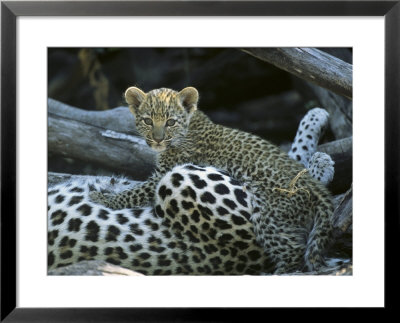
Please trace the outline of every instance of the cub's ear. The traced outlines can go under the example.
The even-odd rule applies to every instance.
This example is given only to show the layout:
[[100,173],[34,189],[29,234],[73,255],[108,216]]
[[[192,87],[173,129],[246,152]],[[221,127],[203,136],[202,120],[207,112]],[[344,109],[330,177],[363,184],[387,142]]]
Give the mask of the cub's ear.
[[197,108],[197,104],[199,97],[198,91],[193,87],[187,87],[185,88],[179,92],[178,97],[180,101],[180,102],[187,112],[190,113],[194,112]]
[[125,97],[126,101],[129,105],[130,111],[135,115],[136,110],[145,99],[146,95],[143,91],[138,88],[134,87],[129,87],[125,92]]

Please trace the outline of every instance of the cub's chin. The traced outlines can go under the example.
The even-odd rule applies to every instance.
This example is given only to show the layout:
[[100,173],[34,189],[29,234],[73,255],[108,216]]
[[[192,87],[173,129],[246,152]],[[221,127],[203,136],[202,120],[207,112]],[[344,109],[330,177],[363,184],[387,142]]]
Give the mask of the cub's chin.
[[166,150],[166,146],[158,144],[154,144],[152,145],[151,146],[151,147],[154,151],[159,152],[165,151]]

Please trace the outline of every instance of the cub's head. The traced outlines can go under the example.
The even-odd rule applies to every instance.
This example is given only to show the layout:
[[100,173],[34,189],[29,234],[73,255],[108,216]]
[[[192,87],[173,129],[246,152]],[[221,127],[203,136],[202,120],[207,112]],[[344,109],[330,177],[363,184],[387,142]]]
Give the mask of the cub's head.
[[156,89],[146,93],[135,87],[129,87],[125,93],[125,98],[129,106],[130,110],[135,117],[137,130],[144,138],[149,146],[156,151],[162,151],[166,149],[170,146],[178,145],[180,141],[185,137],[192,114],[197,109],[198,93],[196,89],[192,87],[188,87],[179,92],[164,88]]

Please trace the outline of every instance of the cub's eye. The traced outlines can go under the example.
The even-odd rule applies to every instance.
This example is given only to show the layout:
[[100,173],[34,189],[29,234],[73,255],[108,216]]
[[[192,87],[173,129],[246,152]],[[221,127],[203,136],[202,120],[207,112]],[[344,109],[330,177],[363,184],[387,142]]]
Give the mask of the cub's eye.
[[153,123],[152,119],[150,118],[144,118],[143,121],[146,125],[152,125]]
[[175,125],[176,121],[173,119],[168,119],[166,123],[167,126],[171,126]]

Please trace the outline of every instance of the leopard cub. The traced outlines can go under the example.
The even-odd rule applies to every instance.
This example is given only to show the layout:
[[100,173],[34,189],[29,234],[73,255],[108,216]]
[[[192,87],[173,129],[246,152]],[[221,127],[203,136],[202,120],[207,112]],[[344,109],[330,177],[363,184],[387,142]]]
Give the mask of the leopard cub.
[[[167,88],[156,89],[146,93],[135,87],[129,87],[124,94],[131,112],[135,115],[136,128],[146,141],[158,154],[156,170],[146,182],[131,189],[112,196],[107,196],[94,192],[90,197],[95,201],[113,209],[119,209],[143,206],[154,206],[157,186],[162,177],[175,166],[189,163],[201,167],[212,166],[227,173],[236,180],[244,184],[245,190],[254,196],[252,203],[253,213],[250,218],[257,241],[274,267],[274,272],[278,274],[301,270],[316,270],[324,265],[324,251],[328,243],[332,229],[331,218],[333,211],[332,199],[325,186],[306,172],[302,172],[305,166],[290,157],[268,141],[249,133],[215,124],[203,113],[197,109],[199,95],[195,88],[189,87],[178,92]],[[297,190],[292,194],[286,193],[293,183],[294,178]],[[238,201],[242,201],[243,190],[236,190],[235,194]],[[219,203],[217,200],[209,203]]]

